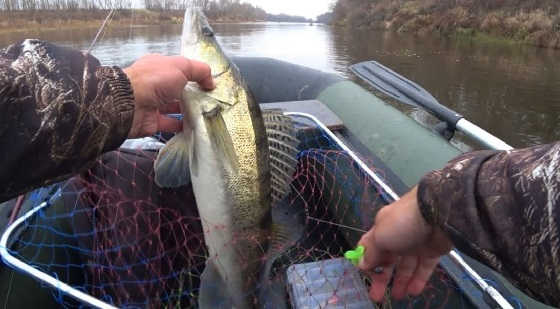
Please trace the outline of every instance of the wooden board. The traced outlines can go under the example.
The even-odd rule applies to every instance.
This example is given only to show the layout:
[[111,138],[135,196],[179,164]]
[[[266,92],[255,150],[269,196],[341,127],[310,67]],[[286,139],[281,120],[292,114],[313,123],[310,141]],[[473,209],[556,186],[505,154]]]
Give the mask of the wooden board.
[[331,130],[334,131],[339,130],[344,128],[344,125],[341,119],[324,104],[317,100],[309,100],[305,101],[292,101],[269,103],[260,104],[262,110],[271,109],[279,109],[283,110],[287,112],[298,112],[310,114],[317,118]]

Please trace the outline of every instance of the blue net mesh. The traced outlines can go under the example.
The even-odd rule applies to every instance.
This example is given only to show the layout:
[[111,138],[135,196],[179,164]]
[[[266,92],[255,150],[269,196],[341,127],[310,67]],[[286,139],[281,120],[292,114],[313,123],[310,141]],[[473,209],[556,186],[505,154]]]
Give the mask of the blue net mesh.
[[[21,222],[10,237],[9,252],[18,259],[76,289],[117,307],[132,308],[184,308],[197,307],[201,273],[204,269],[207,256],[203,232],[191,186],[177,189],[160,189],[154,183],[153,161],[157,151],[134,149],[122,149],[102,156],[88,171],[66,182],[28,195],[20,216],[47,199],[49,205]],[[280,254],[274,257],[270,275],[255,283],[251,303],[269,303],[271,308],[289,306],[292,302],[288,293],[289,284],[286,280],[286,272],[291,265],[339,258],[356,244],[363,232],[372,226],[375,213],[388,203],[388,197],[325,132],[303,119],[297,119],[300,143],[297,170],[293,178],[292,191],[286,199],[288,205],[287,220],[293,220],[295,230],[299,224],[304,232]],[[422,295],[401,301],[387,300],[385,306],[408,308],[446,307],[453,308],[470,306],[453,281],[439,268]],[[44,285],[58,304],[67,307],[88,307],[89,305],[74,299],[58,289]],[[258,299],[257,289],[279,287],[269,300]],[[326,298],[335,304],[340,300],[342,288],[335,286]],[[322,300],[326,295],[308,295]],[[379,176],[384,177],[382,170],[375,170]],[[272,257],[263,255],[260,262]],[[247,264],[256,262],[248,259]]]

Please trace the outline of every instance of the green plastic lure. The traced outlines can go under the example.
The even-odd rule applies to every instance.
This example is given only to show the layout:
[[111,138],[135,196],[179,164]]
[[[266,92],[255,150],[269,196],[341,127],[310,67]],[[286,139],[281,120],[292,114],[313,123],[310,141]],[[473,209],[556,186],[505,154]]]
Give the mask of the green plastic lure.
[[357,266],[359,263],[360,259],[362,259],[364,255],[365,251],[365,247],[363,246],[358,246],[355,250],[351,250],[346,252],[344,255],[345,258],[350,261],[353,265]]

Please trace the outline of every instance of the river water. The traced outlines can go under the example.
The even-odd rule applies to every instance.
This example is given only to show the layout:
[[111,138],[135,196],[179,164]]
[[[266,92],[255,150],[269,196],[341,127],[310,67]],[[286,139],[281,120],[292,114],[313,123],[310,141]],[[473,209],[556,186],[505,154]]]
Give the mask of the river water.
[[[219,40],[229,54],[237,56],[257,56],[277,58],[328,72],[333,72],[354,79],[348,69],[349,65],[362,61],[374,59],[422,85],[442,103],[464,115],[468,119],[517,147],[522,147],[560,140],[560,66],[556,65],[560,57],[560,51],[500,43],[484,43],[435,37],[423,38],[388,32],[343,30],[321,25],[278,23],[247,23],[243,24],[218,24],[214,26]],[[105,64],[125,66],[145,53],[178,54],[181,26],[142,26],[110,30],[96,45],[92,52]],[[81,49],[87,49],[96,31],[92,30],[65,30],[34,33],[17,33],[0,35],[0,48],[21,38],[34,37]],[[395,105],[422,123],[428,123],[432,121],[417,109]]]

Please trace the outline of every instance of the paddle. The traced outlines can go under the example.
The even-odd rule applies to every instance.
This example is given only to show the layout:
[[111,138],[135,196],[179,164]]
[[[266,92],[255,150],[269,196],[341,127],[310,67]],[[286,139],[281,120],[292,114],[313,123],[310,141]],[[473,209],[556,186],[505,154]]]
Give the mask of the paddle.
[[375,61],[367,61],[350,66],[351,71],[363,80],[378,90],[402,103],[423,108],[439,119],[446,122],[448,129],[453,130],[457,129],[459,130],[488,148],[496,150],[509,150],[513,148],[508,144],[464,118],[462,115],[442,105],[427,91],[417,84],[400,75],[392,70]]

